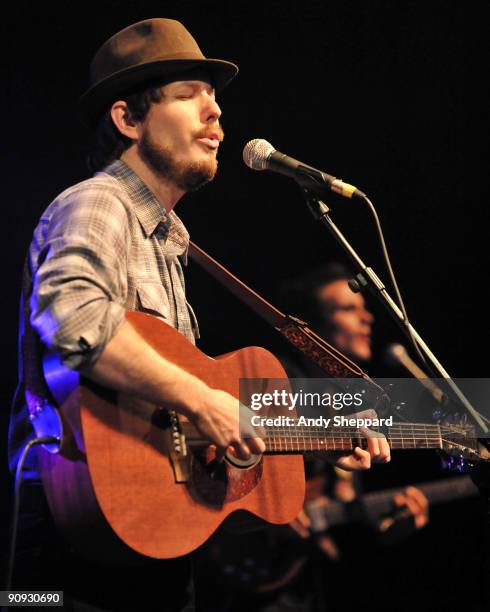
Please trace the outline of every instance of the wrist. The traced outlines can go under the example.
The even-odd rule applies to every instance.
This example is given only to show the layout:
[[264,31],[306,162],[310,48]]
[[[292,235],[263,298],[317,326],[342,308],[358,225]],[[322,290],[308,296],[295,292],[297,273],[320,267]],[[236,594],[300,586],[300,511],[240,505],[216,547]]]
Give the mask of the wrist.
[[180,386],[181,393],[178,394],[176,403],[175,410],[190,419],[197,417],[202,412],[203,406],[206,402],[206,397],[213,391],[209,386],[198,378],[190,374],[188,380],[183,380]]

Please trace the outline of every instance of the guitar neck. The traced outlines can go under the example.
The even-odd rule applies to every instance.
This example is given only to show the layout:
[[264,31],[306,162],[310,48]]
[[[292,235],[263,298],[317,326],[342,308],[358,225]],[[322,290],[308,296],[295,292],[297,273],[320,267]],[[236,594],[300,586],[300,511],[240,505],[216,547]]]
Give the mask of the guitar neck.
[[[333,428],[293,426],[285,427],[265,427],[265,433],[266,452],[270,454],[298,453],[322,451],[349,451],[358,446],[363,447],[367,446],[367,438],[356,428]],[[443,436],[440,426],[436,424],[414,423],[395,423],[384,433],[392,449],[443,449]],[[370,428],[371,431],[378,433],[376,428]]]
[[[326,507],[322,509],[324,525],[330,527],[363,520],[371,521],[393,510],[393,496],[398,493],[403,493],[404,488],[393,488],[377,492],[369,493],[352,502],[344,502],[336,501],[331,503]],[[460,476],[416,485],[424,494],[432,505],[449,501],[477,495],[478,490],[469,476]]]

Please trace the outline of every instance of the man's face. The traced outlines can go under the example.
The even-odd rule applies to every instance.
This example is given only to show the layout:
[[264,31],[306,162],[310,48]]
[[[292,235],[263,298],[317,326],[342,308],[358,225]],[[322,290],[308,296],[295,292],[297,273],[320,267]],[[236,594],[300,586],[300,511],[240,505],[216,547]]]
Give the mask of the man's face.
[[329,330],[329,341],[333,344],[342,352],[353,359],[365,361],[371,359],[371,328],[374,318],[372,314],[366,309],[364,299],[361,294],[352,292],[348,285],[347,280],[338,280],[320,287],[317,292],[317,296],[323,309],[325,321]]
[[188,80],[174,81],[162,87],[163,99],[158,103],[152,104],[145,119],[141,125],[141,136],[138,144],[141,156],[154,173],[171,182],[184,191],[193,191],[214,178],[217,170],[217,152],[224,135],[219,123],[221,111],[215,100],[214,89],[204,72],[194,72]]

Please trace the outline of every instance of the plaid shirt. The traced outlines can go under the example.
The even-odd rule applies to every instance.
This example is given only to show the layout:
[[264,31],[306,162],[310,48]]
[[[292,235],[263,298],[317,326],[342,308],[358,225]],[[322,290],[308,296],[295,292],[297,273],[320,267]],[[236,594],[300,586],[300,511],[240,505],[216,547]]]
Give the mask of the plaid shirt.
[[[67,189],[55,199],[45,211],[35,231],[29,250],[29,261],[33,280],[29,320],[45,345],[59,353],[65,364],[74,370],[95,362],[124,320],[125,311],[143,311],[161,319],[176,328],[192,343],[199,335],[196,317],[186,300],[182,263],[186,264],[189,234],[175,212],[166,213],[155,196],[135,173],[122,160],[117,160],[91,178]],[[10,455],[13,464],[20,448],[32,432],[25,405],[21,363],[19,385],[14,401],[10,435]]]
[[125,310],[147,312],[167,322],[193,342],[197,331],[197,324],[191,308],[186,301],[181,259],[186,264],[189,236],[183,224],[174,212],[167,213],[154,195],[131,169],[118,160],[91,178],[66,190],[48,207],[35,231],[30,250],[30,262],[34,281],[31,302],[31,322],[45,344],[59,353],[65,364],[74,369],[95,361],[123,321]]

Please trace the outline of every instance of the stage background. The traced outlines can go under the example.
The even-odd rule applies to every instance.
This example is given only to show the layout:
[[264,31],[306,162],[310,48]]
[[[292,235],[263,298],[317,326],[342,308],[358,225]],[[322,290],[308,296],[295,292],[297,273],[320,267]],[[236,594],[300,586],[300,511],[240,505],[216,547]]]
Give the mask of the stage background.
[[[241,161],[242,146],[252,138],[265,138],[281,151],[357,185],[372,198],[381,217],[392,259],[411,320],[453,376],[488,376],[487,270],[488,145],[486,84],[488,72],[488,42],[482,3],[430,2],[182,2],[98,2],[93,4],[13,3],[2,18],[5,68],[3,83],[2,139],[4,143],[2,217],[3,281],[1,421],[3,458],[5,454],[9,401],[15,386],[17,306],[24,255],[37,220],[45,207],[65,187],[88,176],[84,161],[91,140],[88,131],[77,121],[75,102],[86,86],[88,63],[98,46],[112,33],[140,19],[162,16],[180,19],[198,40],[206,55],[235,61],[240,67],[239,77],[219,99],[226,138],[220,150],[219,176],[212,184],[181,201],[176,210],[188,226],[192,239],[281,309],[279,287],[283,281],[319,263],[344,257],[331,237],[311,217],[294,182],[271,173],[253,173]],[[402,548],[391,552],[389,565],[410,581],[410,588],[427,592],[430,603],[454,601],[462,588],[471,599],[476,585],[466,560],[481,562],[482,515],[476,501],[450,504],[433,511],[431,525]],[[189,296],[201,322],[201,349],[212,356],[246,345],[261,345],[281,354],[287,349],[273,331],[191,263],[188,272]],[[364,206],[331,196],[332,215],[368,263],[388,282],[372,220]],[[434,453],[419,453],[407,459],[396,457],[389,468],[378,468],[366,478],[366,487],[426,480],[439,475],[439,462]],[[402,338],[387,314],[370,301],[375,313],[376,358],[372,374],[386,373],[381,356],[385,345]],[[6,463],[2,458],[2,475],[8,484]],[[2,512],[6,526],[8,504]]]

